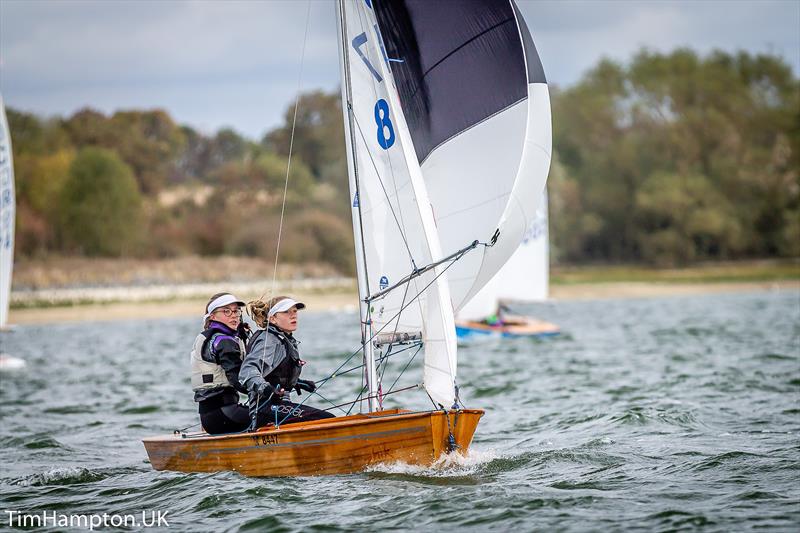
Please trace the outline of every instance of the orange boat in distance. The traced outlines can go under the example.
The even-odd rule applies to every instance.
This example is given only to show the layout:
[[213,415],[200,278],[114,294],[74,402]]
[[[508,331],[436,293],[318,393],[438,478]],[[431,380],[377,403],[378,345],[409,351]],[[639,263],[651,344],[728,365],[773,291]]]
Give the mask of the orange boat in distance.
[[430,465],[449,451],[465,454],[484,410],[471,410],[414,412],[402,410],[386,410],[380,412],[289,424],[276,428],[268,426],[255,432],[213,436],[203,433],[180,433],[143,439],[153,469],[187,472],[211,472],[231,470],[249,476],[304,476],[352,473],[378,463],[401,462],[417,465]]

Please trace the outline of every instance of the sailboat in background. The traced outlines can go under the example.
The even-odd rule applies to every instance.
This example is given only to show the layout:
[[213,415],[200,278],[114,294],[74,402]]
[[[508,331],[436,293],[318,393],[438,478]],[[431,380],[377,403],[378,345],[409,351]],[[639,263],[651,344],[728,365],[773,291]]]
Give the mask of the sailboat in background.
[[544,337],[558,335],[561,329],[555,324],[527,316],[510,314],[509,309],[511,305],[546,301],[549,296],[549,238],[547,193],[543,197],[536,217],[527,230],[519,248],[512,257],[486,286],[460,310],[456,323],[458,337],[465,340],[477,336],[531,337]]
[[[16,203],[11,138],[2,97],[0,95],[0,331],[9,329],[8,321],[14,250],[15,224]],[[0,370],[10,370],[25,367],[25,361],[7,354],[0,353]]]
[[[550,155],[550,122],[549,99],[541,64],[525,24],[513,1],[479,0],[463,3],[402,1],[338,0],[337,13],[344,118],[360,306],[364,384],[354,403],[368,405],[366,413],[281,426],[279,422],[256,431],[219,436],[182,432],[143,440],[153,468],[195,472],[235,470],[248,475],[303,475],[351,472],[377,462],[398,461],[429,465],[446,453],[467,451],[483,411],[463,408],[457,383],[457,350],[454,312],[493,277],[518,246],[534,214],[546,178]],[[430,411],[384,409],[384,398],[402,390],[394,387],[420,351],[423,357],[421,382],[404,389],[421,389],[432,404]],[[399,373],[388,387],[390,372]]]
[[0,329],[5,329],[8,324],[11,285],[13,266],[16,206],[12,148],[10,134],[3,100],[0,95]]

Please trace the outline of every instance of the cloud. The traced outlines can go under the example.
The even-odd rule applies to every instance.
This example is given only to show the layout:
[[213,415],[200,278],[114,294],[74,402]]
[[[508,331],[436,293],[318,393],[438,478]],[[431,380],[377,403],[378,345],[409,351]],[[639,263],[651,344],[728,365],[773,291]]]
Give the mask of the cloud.
[[[228,125],[254,139],[281,122],[284,111],[296,95],[308,5],[311,9],[301,89],[324,88],[330,91],[340,84],[333,1],[311,0],[181,1],[1,0],[0,5],[0,89],[8,106],[38,113],[68,115],[87,105],[111,114],[115,109],[164,108],[177,120],[209,133]],[[532,32],[550,81],[563,86],[574,83],[603,56],[625,63],[641,46],[664,52],[685,45],[704,53],[714,48],[778,53],[800,72],[800,3],[793,0],[751,2],[731,1],[517,1]]]

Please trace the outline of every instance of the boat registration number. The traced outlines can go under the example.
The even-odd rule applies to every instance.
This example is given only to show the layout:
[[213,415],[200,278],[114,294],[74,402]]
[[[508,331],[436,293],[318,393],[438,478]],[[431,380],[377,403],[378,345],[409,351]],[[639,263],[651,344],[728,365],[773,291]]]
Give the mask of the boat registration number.
[[278,439],[277,435],[256,435],[252,437],[256,445],[265,445],[278,444]]

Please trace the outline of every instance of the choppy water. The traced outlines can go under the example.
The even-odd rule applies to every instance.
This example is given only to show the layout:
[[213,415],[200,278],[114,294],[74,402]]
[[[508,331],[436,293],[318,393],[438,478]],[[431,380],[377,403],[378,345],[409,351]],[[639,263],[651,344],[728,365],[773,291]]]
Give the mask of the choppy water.
[[[468,459],[428,469],[389,464],[364,473],[316,478],[255,479],[228,472],[209,475],[156,472],[150,468],[140,438],[192,424],[197,420],[188,385],[188,352],[200,320],[139,321],[23,327],[2,336],[2,350],[29,361],[25,371],[0,374],[0,530],[9,527],[7,512],[72,514],[139,514],[143,511],[166,511],[171,531],[429,530],[496,531],[635,529],[651,531],[686,529],[717,531],[752,529],[797,530],[800,523],[800,294],[793,292],[554,303],[526,309],[561,325],[564,335],[542,341],[510,340],[484,342],[460,349],[459,381],[466,406],[486,408]],[[331,371],[358,343],[355,313],[302,313],[300,334],[308,377],[317,378]],[[322,392],[334,401],[349,397],[358,377],[329,384]],[[421,406],[420,399],[398,399],[399,404]],[[405,375],[400,385],[415,382],[416,375]]]

